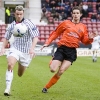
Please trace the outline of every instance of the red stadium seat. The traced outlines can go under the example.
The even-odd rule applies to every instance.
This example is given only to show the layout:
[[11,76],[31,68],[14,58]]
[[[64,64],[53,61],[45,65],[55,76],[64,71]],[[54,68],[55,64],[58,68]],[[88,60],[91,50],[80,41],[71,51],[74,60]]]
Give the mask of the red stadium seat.
[[46,31],[42,30],[41,29],[40,34],[45,34],[45,32]]
[[40,26],[38,25],[36,25],[39,31]]
[[60,22],[58,24],[62,23],[62,21],[58,21]]
[[54,21],[54,24],[59,24],[59,21]]
[[100,33],[100,28],[98,28],[97,29]]
[[96,2],[92,2],[93,5],[96,5],[98,3]]
[[88,31],[91,32],[92,32],[92,28],[88,28]]
[[97,24],[97,28],[100,28],[100,24]]
[[92,25],[91,24],[87,24],[88,29],[89,28],[92,28]]
[[4,34],[5,34],[6,30],[4,29],[2,29],[1,33]]
[[39,29],[40,31],[45,30],[45,28],[42,24],[40,27],[39,25]]
[[87,20],[87,23],[89,24],[93,23],[89,20]]
[[92,27],[95,28],[98,26],[96,24],[92,24]]
[[40,41],[44,43],[45,41],[45,39],[41,39]]
[[71,17],[66,18],[69,20],[70,20],[73,18]]
[[45,36],[43,35],[41,35],[40,38],[40,40],[45,40]]
[[87,21],[85,20],[83,20],[82,23],[87,24]]
[[88,14],[91,19],[91,17],[93,12],[89,12]]
[[49,37],[48,33],[46,36],[46,39],[50,38]]
[[5,30],[6,30],[6,24],[2,25],[1,24],[1,28]]
[[82,21],[85,20],[86,22],[87,18],[85,16],[84,18],[83,16]]
[[92,30],[93,32],[97,31],[97,28],[93,28]]
[[89,17],[86,18],[87,21],[91,21],[91,18]]
[[46,32],[44,33],[49,35],[50,33],[50,31],[44,31]]
[[50,29],[48,25],[46,25],[45,27],[44,25],[44,29],[45,31],[49,31]]
[[88,5],[93,3],[91,2],[86,2],[88,3]]
[[97,24],[100,24],[99,20],[98,22],[97,20]]

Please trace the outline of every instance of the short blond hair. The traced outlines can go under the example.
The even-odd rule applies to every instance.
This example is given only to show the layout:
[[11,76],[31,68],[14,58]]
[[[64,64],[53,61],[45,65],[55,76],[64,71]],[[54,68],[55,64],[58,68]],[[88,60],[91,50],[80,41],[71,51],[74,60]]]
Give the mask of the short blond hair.
[[24,10],[23,6],[19,5],[15,7],[15,12],[16,10],[20,11],[24,11]]

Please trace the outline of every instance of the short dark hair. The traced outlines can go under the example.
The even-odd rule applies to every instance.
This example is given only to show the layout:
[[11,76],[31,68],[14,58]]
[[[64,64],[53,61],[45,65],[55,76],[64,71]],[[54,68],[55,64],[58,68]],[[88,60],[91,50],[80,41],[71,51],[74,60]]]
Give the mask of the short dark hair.
[[82,11],[81,7],[77,6],[76,6],[72,8],[72,12],[73,14],[73,10],[79,10],[81,14],[82,12]]

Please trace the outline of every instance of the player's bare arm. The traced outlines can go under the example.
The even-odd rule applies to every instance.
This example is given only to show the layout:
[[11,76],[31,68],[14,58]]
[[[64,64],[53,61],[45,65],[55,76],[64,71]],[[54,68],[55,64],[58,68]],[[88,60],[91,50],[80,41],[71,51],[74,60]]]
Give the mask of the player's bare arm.
[[0,56],[4,55],[5,51],[5,48],[8,43],[8,40],[4,38],[3,42],[0,53]]
[[31,48],[30,47],[29,53],[32,59],[32,56],[34,59],[35,55],[34,49],[38,41],[38,37],[34,37]]

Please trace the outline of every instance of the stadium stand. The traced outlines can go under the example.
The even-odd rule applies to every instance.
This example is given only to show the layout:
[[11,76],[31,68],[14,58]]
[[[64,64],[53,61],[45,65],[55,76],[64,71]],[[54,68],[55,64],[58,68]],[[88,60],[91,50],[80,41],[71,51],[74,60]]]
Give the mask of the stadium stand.
[[[97,0],[97,2],[93,2],[92,0],[87,0],[89,2],[86,2],[86,0],[82,0],[83,1],[79,4],[75,1],[77,0],[72,0],[74,1],[73,4],[69,2],[71,1],[69,0],[56,0],[56,3],[55,1],[54,3],[55,0],[41,0],[41,11],[44,6],[46,7],[46,11],[47,25],[41,25],[42,22],[39,23],[41,24],[37,24],[37,26],[40,32],[39,41],[40,42],[45,42],[49,36],[50,34],[58,25],[59,24],[63,21],[62,19],[61,12],[63,12],[67,13],[67,19],[71,20],[71,10],[73,6],[78,5],[81,7],[83,7],[84,4],[88,6],[88,10],[87,10],[88,12],[87,17],[82,16],[81,21],[83,23],[87,25],[88,29],[88,31],[92,31],[96,29],[100,32],[100,0]],[[1,42],[3,38],[6,30],[6,26],[8,25],[2,24],[0,26],[0,40]],[[93,14],[96,15],[96,19],[97,18],[95,22],[93,22],[91,21],[91,17]],[[37,14],[37,16],[39,16],[42,14]],[[32,16],[32,19],[35,19],[36,17],[33,18]],[[59,40],[56,40],[53,42],[57,41]],[[60,36],[58,39],[61,38]],[[35,12],[37,12],[36,10]],[[62,2],[63,1],[65,2]],[[39,20],[40,22],[40,19]]]
[[[49,34],[58,26],[58,24],[62,22],[64,20],[57,19],[59,20],[55,20],[54,16],[53,18],[54,12],[52,15],[52,8],[55,7],[57,13],[58,11],[60,17],[61,11],[62,11],[66,12],[66,8],[67,10],[67,19],[71,20],[71,16],[68,15],[70,15],[68,11],[69,9],[71,12],[71,8],[69,7],[72,7],[78,4],[77,3],[75,0],[74,0],[74,4],[73,2],[74,5],[71,4],[68,2],[66,2],[66,0],[63,0],[64,1],[62,4],[61,0],[56,0],[56,4],[54,1],[55,0],[41,0],[42,5],[41,8],[41,10],[44,5],[47,9],[47,13],[46,13],[48,21],[48,25],[45,25],[43,26],[45,30],[43,31],[42,32],[40,28],[39,27],[40,34],[45,34],[44,36],[45,37],[44,40],[41,41],[41,37],[42,39],[43,37],[42,35],[40,35],[40,42],[43,42],[47,40],[45,39],[47,39]],[[97,1],[88,0],[86,0],[90,2],[84,2],[84,0],[82,0],[81,5],[82,9],[83,9],[83,5],[86,5],[88,9],[87,8],[87,12],[85,12],[87,15],[85,16],[82,16],[81,21],[83,23],[87,25],[88,29],[88,31],[93,31],[97,29],[98,31],[99,33],[100,31],[100,20],[98,20],[98,17],[99,15],[100,17],[100,13],[98,16],[98,14],[97,12],[100,8],[100,1],[95,2]],[[95,22],[93,19],[92,21],[92,15],[94,19],[94,15],[96,18]],[[52,18],[52,23],[49,23],[50,19],[49,21],[49,18]],[[84,12],[83,10],[83,15],[84,15]],[[55,40],[55,42],[57,41],[59,40]],[[67,0],[67,1],[71,1],[69,0]],[[48,35],[46,35],[47,33]],[[52,2],[54,3],[51,3]],[[80,4],[79,5],[80,7]]]
[[2,24],[1,26],[0,24],[0,41],[2,41],[4,37],[6,30],[7,25],[6,24]]

